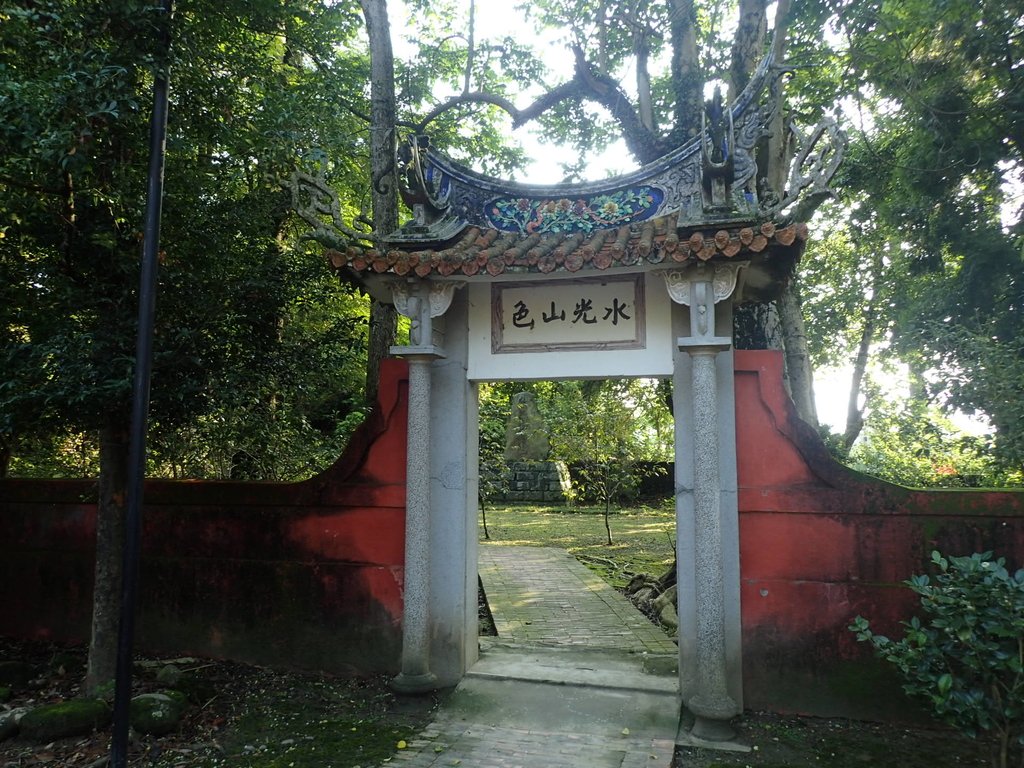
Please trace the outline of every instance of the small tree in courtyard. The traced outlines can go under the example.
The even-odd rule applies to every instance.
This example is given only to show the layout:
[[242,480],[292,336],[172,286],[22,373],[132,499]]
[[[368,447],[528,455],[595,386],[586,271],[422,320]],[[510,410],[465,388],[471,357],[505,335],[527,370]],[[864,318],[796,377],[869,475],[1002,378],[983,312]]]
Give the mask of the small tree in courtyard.
[[652,385],[639,380],[618,381],[563,382],[559,408],[547,414],[552,434],[552,453],[572,467],[575,494],[602,502],[608,546],[613,544],[610,526],[610,514],[613,501],[634,493],[643,478],[659,471],[660,467],[650,462],[664,459],[665,437],[672,431],[658,428],[668,413]]

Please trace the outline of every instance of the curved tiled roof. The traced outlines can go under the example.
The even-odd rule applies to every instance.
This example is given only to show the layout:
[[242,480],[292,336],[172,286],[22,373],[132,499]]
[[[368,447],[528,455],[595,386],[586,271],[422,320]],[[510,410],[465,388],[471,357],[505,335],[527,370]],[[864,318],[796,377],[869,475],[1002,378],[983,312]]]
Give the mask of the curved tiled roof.
[[642,264],[681,264],[712,259],[748,259],[766,253],[773,247],[799,245],[808,238],[807,226],[801,223],[779,228],[771,222],[758,225],[729,228],[697,228],[679,231],[675,214],[640,223],[588,233],[514,233],[473,226],[444,244],[416,250],[398,248],[369,250],[351,247],[346,250],[330,249],[327,254],[334,268],[350,268],[360,273],[386,273],[426,277],[432,275],[469,277],[483,273],[493,276],[504,274],[600,271]]
[[[757,170],[757,147],[777,114],[776,87],[783,70],[773,66],[768,55],[734,104],[724,106],[716,96],[701,116],[701,133],[657,160],[623,176],[579,184],[527,185],[485,176],[460,165],[432,147],[426,135],[411,135],[399,144],[395,163],[400,194],[413,215],[411,220],[379,239],[343,226],[337,196],[321,179],[297,173],[290,179],[297,212],[314,227],[311,237],[330,246],[327,255],[334,267],[365,277],[379,275],[486,279],[506,275],[585,273],[728,260],[747,261],[744,281],[748,296],[765,296],[789,277],[807,238],[806,224],[788,224],[802,199],[817,200],[831,192],[827,186],[842,157],[846,137],[828,120],[806,136],[794,133],[795,153],[783,189],[765,189]],[[335,229],[322,220],[329,215]]]

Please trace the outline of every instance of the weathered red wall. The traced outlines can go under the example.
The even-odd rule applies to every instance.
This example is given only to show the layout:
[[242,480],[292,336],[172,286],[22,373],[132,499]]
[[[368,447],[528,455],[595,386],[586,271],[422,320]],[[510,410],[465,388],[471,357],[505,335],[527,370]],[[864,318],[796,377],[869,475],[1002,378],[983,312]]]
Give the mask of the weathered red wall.
[[1024,565],[1024,492],[915,491],[865,477],[833,461],[813,429],[799,420],[782,384],[782,355],[769,351],[735,352],[743,648],[746,707],[760,709],[881,718],[904,716],[908,710],[895,678],[846,627],[858,613],[870,619],[873,627],[891,634],[918,606],[914,595],[901,583],[913,574],[926,572],[932,549],[956,556],[989,549],[1016,565]]
[[[398,667],[404,562],[404,523],[407,384],[405,363],[394,359],[384,363],[377,407],[351,440],[343,457],[324,473],[300,483],[175,482],[153,481],[146,484],[138,623],[140,647],[151,651],[184,652],[337,671],[394,671]],[[78,642],[88,638],[93,574],[96,488],[92,481],[0,481],[0,634]]]
[[[866,478],[833,462],[815,432],[797,418],[782,385],[782,358],[775,352],[736,352],[736,372],[743,648],[747,708],[880,718],[906,716],[908,709],[893,675],[845,627],[859,613],[888,633],[915,608],[915,599],[900,582],[926,568],[932,548],[954,555],[992,549],[1019,565],[1024,557],[1024,493],[913,491]],[[406,396],[405,367],[400,361],[385,362],[378,406],[336,465],[309,481],[294,484],[183,482],[147,483],[140,604],[140,646],[151,651],[201,654],[338,671],[395,671],[399,661],[403,569]],[[96,490],[93,482],[0,481],[0,635],[86,640],[90,613]]]

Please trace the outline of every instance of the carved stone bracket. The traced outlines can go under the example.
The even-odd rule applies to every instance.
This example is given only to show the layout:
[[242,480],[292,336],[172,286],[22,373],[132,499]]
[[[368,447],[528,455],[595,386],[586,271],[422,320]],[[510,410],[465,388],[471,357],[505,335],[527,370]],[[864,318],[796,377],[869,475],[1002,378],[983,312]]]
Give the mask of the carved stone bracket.
[[435,347],[432,319],[444,315],[451,305],[455,290],[465,285],[465,281],[428,281],[414,279],[410,280],[392,280],[390,285],[396,310],[404,316],[410,318],[410,343],[408,347],[393,347],[391,353],[404,355],[419,354],[442,356],[442,352]]
[[[428,302],[430,318],[439,317],[445,314],[450,306],[453,299],[455,290],[466,285],[465,281],[431,281],[424,283],[428,288],[424,297]],[[403,316],[413,318],[413,313],[418,314],[420,309],[410,309],[409,301],[411,296],[416,294],[415,286],[421,281],[410,281],[395,280],[390,283],[396,309]]]
[[692,284],[699,282],[710,282],[712,286],[714,303],[718,303],[731,296],[736,288],[740,269],[748,265],[744,262],[731,262],[710,264],[700,263],[688,268],[662,272],[669,295],[674,302],[689,307],[692,302]]

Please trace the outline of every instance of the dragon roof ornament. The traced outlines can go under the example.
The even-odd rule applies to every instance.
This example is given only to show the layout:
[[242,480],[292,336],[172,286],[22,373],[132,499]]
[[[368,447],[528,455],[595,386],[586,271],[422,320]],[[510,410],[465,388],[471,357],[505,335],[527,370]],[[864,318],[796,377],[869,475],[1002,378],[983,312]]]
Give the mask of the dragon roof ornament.
[[[315,194],[316,179],[296,174],[291,184],[300,216],[318,223],[312,237],[332,247],[332,261],[359,271],[469,273],[508,269],[534,269],[539,264],[558,270],[576,268],[580,256],[586,267],[602,269],[611,253],[610,267],[619,263],[615,244],[644,249],[645,233],[664,232],[654,238],[655,245],[702,236],[725,243],[714,253],[694,247],[694,258],[730,257],[749,248],[741,235],[770,223],[771,231],[790,232],[801,219],[801,205],[811,205],[830,194],[829,183],[843,157],[846,136],[828,119],[806,136],[789,127],[793,159],[782,190],[768,189],[755,161],[759,144],[781,120],[776,119],[783,68],[774,66],[769,54],[760,64],[747,86],[731,105],[725,105],[717,92],[701,116],[701,133],[694,139],[633,172],[605,180],[575,184],[531,185],[485,176],[455,162],[431,146],[427,136],[408,136],[396,150],[401,195],[414,217],[395,232],[377,239],[341,226],[329,193]],[[324,213],[341,235],[325,239]],[[299,193],[305,201],[319,202],[320,210],[300,210]],[[540,251],[551,250],[557,260],[548,265]],[[801,241],[806,235],[806,226],[795,229]],[[564,262],[556,257],[565,250]]]

